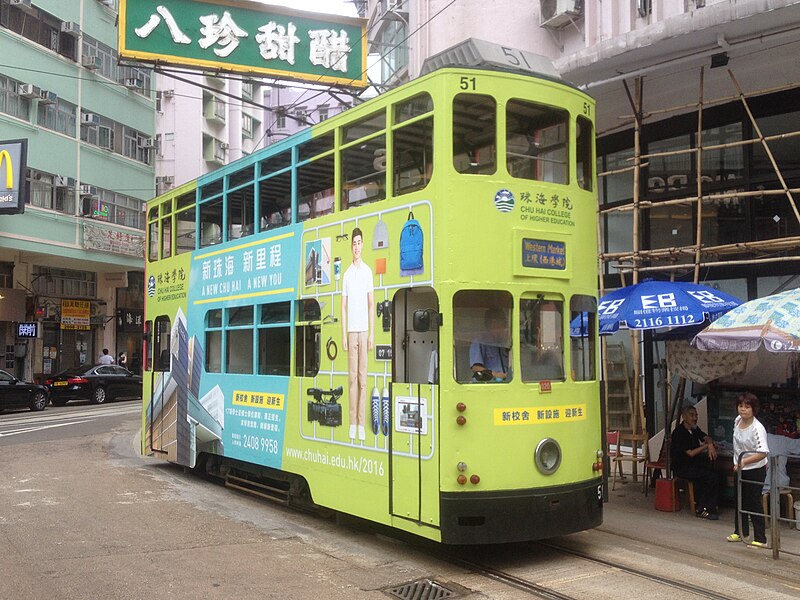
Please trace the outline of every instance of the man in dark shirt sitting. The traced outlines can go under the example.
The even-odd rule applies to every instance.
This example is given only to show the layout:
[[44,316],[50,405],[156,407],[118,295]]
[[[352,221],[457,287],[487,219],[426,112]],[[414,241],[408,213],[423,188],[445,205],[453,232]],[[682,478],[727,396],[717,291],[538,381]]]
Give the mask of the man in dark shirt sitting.
[[671,456],[673,475],[691,481],[697,489],[697,496],[699,500],[699,505],[696,509],[696,515],[701,518],[713,520],[718,520],[717,510],[720,482],[720,473],[714,470],[712,461],[716,459],[717,454],[713,439],[700,429],[697,425],[698,416],[697,411],[693,406],[687,406],[682,408],[682,421],[671,434]]

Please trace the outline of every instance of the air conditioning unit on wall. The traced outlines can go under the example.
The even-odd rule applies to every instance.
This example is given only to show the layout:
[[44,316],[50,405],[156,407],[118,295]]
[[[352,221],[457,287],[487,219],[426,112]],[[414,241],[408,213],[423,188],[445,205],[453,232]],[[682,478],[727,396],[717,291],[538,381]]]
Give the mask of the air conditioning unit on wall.
[[575,18],[582,14],[583,4],[583,0],[539,0],[540,10],[540,26],[555,29],[560,28],[569,23]]

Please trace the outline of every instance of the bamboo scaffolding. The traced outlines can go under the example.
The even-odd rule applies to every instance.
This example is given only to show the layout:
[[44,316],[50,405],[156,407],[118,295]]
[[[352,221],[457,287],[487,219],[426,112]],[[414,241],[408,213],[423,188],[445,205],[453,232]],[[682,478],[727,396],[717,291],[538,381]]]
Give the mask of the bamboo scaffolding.
[[[737,202],[756,201],[769,197],[785,196],[799,224],[800,217],[794,194],[800,194],[800,188],[789,188],[775,159],[770,144],[800,136],[800,131],[790,131],[764,136],[749,106],[748,98],[795,88],[796,84],[775,87],[745,94],[730,69],[728,75],[736,91],[734,95],[707,100],[704,93],[705,69],[700,67],[698,98],[696,103],[645,112],[643,98],[643,77],[636,77],[633,94],[626,80],[621,81],[634,115],[623,116],[626,122],[609,130],[632,126],[634,135],[633,156],[626,159],[631,165],[598,173],[597,178],[632,173],[633,185],[631,200],[612,207],[598,206],[598,265],[601,276],[600,296],[605,294],[602,274],[616,271],[624,288],[628,276],[635,285],[643,273],[666,272],[671,280],[690,274],[695,283],[699,282],[701,269],[712,267],[757,265],[800,261],[800,236],[784,237],[709,246],[703,243],[703,222],[714,218],[715,213],[704,208],[733,201]],[[744,183],[734,180],[720,181],[718,185],[729,187],[724,191],[703,193],[703,187],[712,181],[704,181],[703,168],[704,153],[760,144],[769,159],[779,185],[776,189],[754,190],[736,190]],[[643,170],[653,159],[677,156],[695,156],[695,194],[667,200],[645,200],[641,198],[640,183]],[[671,206],[693,206],[692,218],[696,219],[692,243],[668,248],[643,249],[641,243],[642,211]],[[642,154],[642,130],[646,119],[671,113],[685,112],[692,109],[696,110],[697,118],[696,142],[694,147]],[[704,145],[703,117],[705,109],[737,100],[741,102],[755,134],[751,139]],[[631,251],[603,252],[602,228],[604,215],[632,212],[632,230]],[[643,407],[644,398],[641,378],[640,333],[631,329],[633,376],[633,400],[631,426],[634,434],[646,431]],[[605,338],[601,338],[604,381],[609,368],[605,359],[607,344]],[[797,255],[785,255],[791,251]]]

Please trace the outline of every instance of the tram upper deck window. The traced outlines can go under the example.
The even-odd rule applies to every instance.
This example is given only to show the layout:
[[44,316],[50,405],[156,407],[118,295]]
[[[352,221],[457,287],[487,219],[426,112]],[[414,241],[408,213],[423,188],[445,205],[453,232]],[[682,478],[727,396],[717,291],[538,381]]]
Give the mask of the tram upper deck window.
[[176,202],[176,208],[179,212],[176,213],[175,230],[176,255],[186,253],[195,250],[195,229],[196,209],[195,204],[196,194],[194,190],[177,197]]
[[297,170],[297,218],[299,222],[312,218],[332,213],[334,209],[334,188],[335,170],[333,153],[300,166]]
[[594,129],[591,121],[585,117],[579,116],[577,120],[576,150],[577,182],[580,188],[591,192],[593,188],[593,151]]
[[567,185],[569,173],[568,148],[569,111],[518,100],[508,101],[506,115],[507,165],[510,176]]
[[563,321],[563,302],[544,299],[539,296],[535,298],[523,298],[520,302],[520,355],[521,377],[524,382],[536,382],[544,380],[564,380]]
[[200,248],[216,245],[222,242],[223,212],[223,202],[221,198],[213,201],[206,202],[200,205]]
[[169,215],[161,219],[162,245],[162,258],[166,258],[172,256],[172,216]]
[[595,362],[596,350],[596,339],[595,332],[596,328],[597,302],[593,296],[575,295],[570,300],[570,357],[571,373],[573,381],[590,381],[596,379],[596,366]]
[[292,220],[292,176],[291,169],[259,181],[260,231],[271,229],[291,224]]
[[385,112],[380,112],[343,129],[342,134],[341,166],[342,172],[342,189],[341,208],[345,209],[349,207],[365,204],[384,199],[386,195],[386,119]]
[[496,170],[496,143],[497,133],[496,102],[493,97],[479,94],[459,94],[453,100],[453,155],[454,167],[458,173],[493,174]]
[[394,106],[395,125],[392,136],[394,183],[394,194],[398,195],[418,190],[426,187],[432,175],[433,143],[433,103],[429,94],[425,93]]
[[237,239],[254,234],[254,211],[255,201],[254,182],[250,183],[236,190],[228,192],[227,196],[228,226],[227,240]]
[[151,262],[155,261],[159,259],[159,225],[157,208],[154,209],[151,209],[149,214],[151,219],[152,219],[155,214],[154,220],[151,220],[148,225],[148,238],[149,242],[148,247],[148,260]]
[[511,329],[512,297],[508,292],[488,290],[464,290],[456,293],[453,299],[454,371],[454,378],[460,383],[493,382],[507,382],[513,378],[513,354]]
[[176,216],[176,255],[193,251],[195,248],[195,212],[194,208],[190,208],[177,213]]

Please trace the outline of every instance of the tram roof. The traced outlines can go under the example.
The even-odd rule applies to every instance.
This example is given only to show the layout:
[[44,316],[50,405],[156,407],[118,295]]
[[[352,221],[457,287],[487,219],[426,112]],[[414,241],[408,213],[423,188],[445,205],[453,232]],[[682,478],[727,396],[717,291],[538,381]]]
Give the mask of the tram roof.
[[565,83],[549,58],[539,54],[529,52],[474,38],[468,38],[462,42],[429,57],[423,63],[420,76],[430,73],[439,69],[450,67],[469,68],[480,68],[490,70],[497,70],[535,76],[561,83]]

